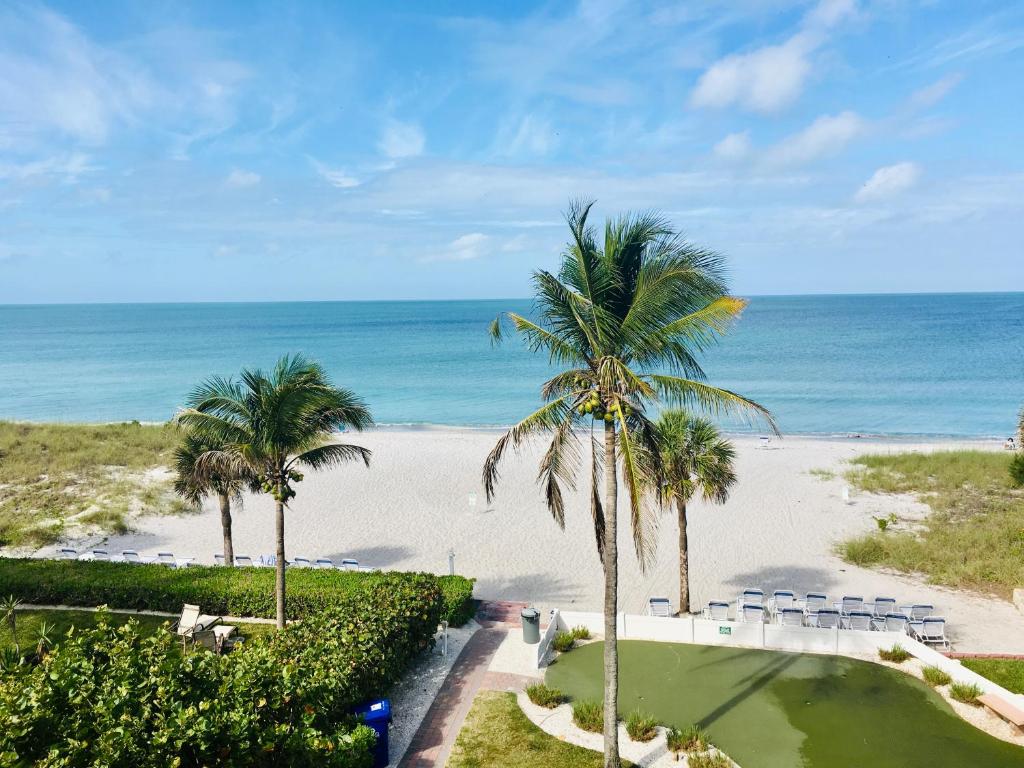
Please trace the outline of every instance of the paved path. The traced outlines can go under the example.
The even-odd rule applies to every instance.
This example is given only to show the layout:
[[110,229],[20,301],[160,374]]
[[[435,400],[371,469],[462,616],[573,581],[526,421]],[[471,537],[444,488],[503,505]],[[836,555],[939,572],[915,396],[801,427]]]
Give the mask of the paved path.
[[504,673],[490,673],[487,669],[495,652],[506,636],[509,628],[519,623],[519,611],[526,605],[521,603],[483,603],[477,618],[483,628],[476,632],[464,647],[415,734],[405,755],[399,764],[399,768],[442,768],[447,760],[463,722],[479,689],[520,690],[531,680],[527,677]]

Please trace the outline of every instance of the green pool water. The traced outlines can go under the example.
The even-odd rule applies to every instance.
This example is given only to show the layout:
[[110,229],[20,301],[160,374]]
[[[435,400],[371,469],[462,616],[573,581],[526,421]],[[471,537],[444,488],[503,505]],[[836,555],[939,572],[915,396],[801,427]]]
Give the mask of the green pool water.
[[[994,738],[961,720],[938,694],[916,678],[876,664],[841,657],[640,641],[621,641],[620,648],[620,714],[640,708],[665,724],[683,727],[697,722],[708,731],[713,741],[745,768],[997,768],[1024,765],[1024,749]],[[546,672],[546,682],[576,699],[602,699],[602,643],[591,643],[560,656]]]

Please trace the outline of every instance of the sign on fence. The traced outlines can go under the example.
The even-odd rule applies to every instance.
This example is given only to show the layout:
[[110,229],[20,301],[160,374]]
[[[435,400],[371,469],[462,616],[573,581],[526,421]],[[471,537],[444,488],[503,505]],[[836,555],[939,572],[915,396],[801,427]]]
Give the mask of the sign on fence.
[[732,628],[728,626],[719,626],[719,635],[732,635]]

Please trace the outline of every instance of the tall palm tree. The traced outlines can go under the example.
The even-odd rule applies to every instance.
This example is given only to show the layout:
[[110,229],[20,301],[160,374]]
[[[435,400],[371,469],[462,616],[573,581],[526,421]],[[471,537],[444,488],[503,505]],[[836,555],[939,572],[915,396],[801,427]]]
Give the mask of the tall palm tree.
[[737,479],[733,463],[736,453],[731,443],[722,437],[714,424],[709,420],[691,415],[684,411],[673,409],[662,413],[655,426],[657,443],[660,454],[660,475],[655,478],[658,495],[664,505],[675,505],[678,517],[679,555],[679,613],[689,613],[690,607],[688,564],[687,508],[689,500],[699,493],[708,501],[722,504],[726,501],[731,487]]
[[[589,443],[590,510],[604,574],[604,765],[609,768],[620,766],[617,738],[618,662],[616,631],[618,571],[617,532],[618,471],[620,467],[629,499],[630,522],[635,552],[643,565],[649,557],[653,516],[647,473],[658,471],[656,431],[646,411],[661,398],[685,406],[770,417],[762,406],[735,393],[709,385],[695,356],[726,330],[745,303],[727,294],[722,257],[681,240],[664,219],[654,214],[626,215],[605,223],[602,246],[587,219],[593,203],[573,203],[566,217],[571,233],[557,275],[544,270],[534,272],[536,321],[515,313],[500,314],[490,328],[496,342],[510,324],[532,351],[546,351],[551,362],[564,368],[545,383],[540,391],[545,404],[502,435],[483,466],[483,480],[488,500],[494,497],[500,463],[507,449],[538,433],[551,434],[551,441],[541,461],[539,475],[549,511],[564,530],[564,486],[575,488],[585,454],[580,435]],[[652,462],[641,462],[640,454],[654,457]]]
[[372,426],[373,420],[363,401],[351,391],[335,387],[320,366],[299,355],[281,357],[271,373],[244,368],[238,381],[216,377],[203,383],[190,395],[187,408],[178,415],[178,422],[210,444],[220,446],[200,457],[198,464],[214,467],[235,466],[240,473],[251,473],[261,490],[275,499],[276,567],[276,618],[278,628],[284,628],[286,615],[284,509],[296,494],[294,486],[303,479],[298,467],[319,470],[354,460],[362,460],[368,467],[371,451],[358,445],[329,442],[338,430],[349,427],[359,430]]
[[218,497],[222,525],[224,564],[229,567],[234,566],[231,504],[233,500],[240,505],[242,489],[253,486],[255,478],[251,471],[235,462],[220,462],[205,460],[206,455],[223,447],[192,431],[184,433],[180,443],[174,452],[174,466],[175,472],[174,491],[188,502],[198,506],[206,496]]

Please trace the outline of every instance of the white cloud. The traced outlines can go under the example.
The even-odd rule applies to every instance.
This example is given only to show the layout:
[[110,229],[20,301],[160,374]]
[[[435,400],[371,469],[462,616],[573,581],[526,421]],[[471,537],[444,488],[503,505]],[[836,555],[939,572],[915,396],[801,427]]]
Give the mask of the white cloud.
[[546,154],[556,146],[557,141],[549,122],[533,115],[526,115],[519,123],[515,133],[502,149],[508,154],[512,155],[523,154],[542,155]]
[[260,174],[253,172],[240,169],[233,169],[228,175],[223,185],[228,188],[244,188],[254,186],[260,183],[261,179]]
[[75,184],[81,175],[99,170],[98,166],[92,165],[89,155],[78,152],[74,152],[64,155],[55,155],[45,159],[13,164],[0,164],[0,179],[26,180],[35,177],[50,177],[55,178],[67,184]]
[[467,261],[476,259],[483,255],[490,238],[482,233],[476,232],[463,235],[451,242],[443,252],[420,260],[422,261]]
[[796,165],[839,152],[850,142],[864,133],[867,129],[867,122],[857,114],[851,111],[845,111],[836,115],[824,115],[818,118],[805,129],[784,139],[773,147],[765,156],[770,165],[783,166]]
[[749,131],[730,133],[726,136],[714,146],[713,151],[717,156],[727,159],[733,160],[742,158],[748,155],[752,148]]
[[745,54],[730,54],[711,65],[700,77],[691,95],[690,102],[693,107],[723,108],[734,105],[744,109],[764,113],[776,112],[794,102],[802,93],[811,70],[810,55],[825,42],[828,30],[855,11],[856,5],[852,0],[822,0],[804,17],[800,31],[781,44],[765,46]]
[[960,73],[952,73],[941,78],[933,83],[914,92],[909,99],[910,107],[917,109],[925,109],[935,105],[939,102],[960,83],[963,77]]
[[309,157],[311,163],[318,174],[331,185],[340,189],[344,189],[356,187],[360,185],[360,180],[352,176],[346,171],[340,168],[332,168],[327,166],[313,158]]
[[863,203],[888,198],[898,194],[914,186],[921,175],[921,168],[913,162],[901,162],[879,168],[862,186],[855,195],[855,201]]
[[416,124],[389,119],[385,125],[378,146],[381,152],[388,157],[394,159],[417,156],[423,153],[425,145],[425,137],[421,128]]

